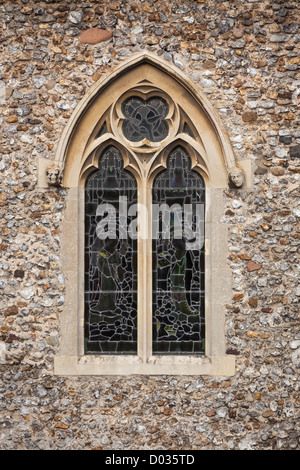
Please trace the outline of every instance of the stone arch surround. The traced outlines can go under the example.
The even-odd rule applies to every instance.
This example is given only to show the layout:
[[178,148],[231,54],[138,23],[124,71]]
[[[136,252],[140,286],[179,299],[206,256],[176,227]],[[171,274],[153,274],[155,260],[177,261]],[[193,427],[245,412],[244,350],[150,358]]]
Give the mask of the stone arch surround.
[[[66,304],[60,319],[61,331],[60,351],[55,360],[55,373],[59,375],[85,375],[172,374],[185,375],[202,374],[232,376],[235,371],[235,357],[226,353],[224,324],[225,312],[224,305],[231,297],[231,281],[230,272],[226,265],[227,249],[227,229],[220,221],[223,214],[223,192],[228,186],[228,173],[237,166],[228,136],[217,114],[203,93],[179,70],[157,57],[142,53],[135,56],[118,67],[89,90],[74,112],[60,139],[55,158],[51,166],[59,168],[63,176],[62,185],[68,191],[62,231],[62,249],[61,262],[66,281]],[[166,149],[175,145],[177,141],[191,147],[193,165],[205,179],[207,190],[205,257],[206,271],[206,351],[203,357],[155,357],[151,355],[151,318],[150,314],[151,298],[146,281],[151,273],[151,242],[140,242],[139,248],[143,255],[138,269],[141,286],[139,294],[139,354],[135,356],[85,356],[83,350],[83,224],[84,217],[83,192],[85,179],[96,167],[96,162],[100,151],[110,141],[123,150],[124,166],[136,175],[141,202],[149,205],[151,190],[145,181],[151,181],[159,169],[165,167]],[[93,138],[99,122],[105,116],[113,122],[116,105],[121,96],[129,90],[141,89],[148,94],[153,88],[172,98],[176,104],[176,112],[188,117],[199,133],[194,141],[179,132],[164,143],[164,147],[144,150],[130,147],[118,136],[117,125],[105,136]],[[39,166],[39,187],[45,187],[44,172],[47,163],[42,160]],[[252,183],[248,164],[244,165],[247,188]],[[174,113],[174,127],[176,127],[176,113]]]
[[[216,162],[212,160],[213,150],[219,153],[218,171],[213,173],[230,172],[237,164],[227,132],[218,114],[200,87],[195,85],[181,70],[157,56],[147,53],[138,53],[120,65],[116,67],[101,80],[96,83],[86,94],[73,113],[62,134],[57,147],[55,158],[52,162],[51,167],[58,167],[64,175],[63,182],[63,187],[73,187],[78,184],[79,174],[82,164],[82,156],[86,156],[86,146],[91,134],[91,129],[99,120],[99,111],[103,113],[103,108],[108,108],[114,102],[114,98],[121,95],[119,87],[123,85],[124,94],[129,88],[129,76],[132,81],[132,87],[136,87],[138,83],[155,83],[159,87],[165,84],[165,91],[170,84],[175,96],[182,95],[182,104],[185,100],[187,106],[186,110],[189,114],[192,110],[190,106],[197,107],[203,120],[198,127],[203,126],[203,136],[208,146],[215,140],[216,149],[209,149],[211,166]],[[44,171],[45,165],[49,164],[49,160],[45,161],[40,157],[39,187],[46,186]],[[103,96],[110,94],[107,102],[98,103]],[[223,173],[222,187],[227,187],[227,178]],[[243,161],[238,164],[248,170],[248,161]],[[249,176],[246,183],[248,187],[251,183]],[[145,79],[139,80],[140,75]],[[110,93],[104,93],[107,89]]]

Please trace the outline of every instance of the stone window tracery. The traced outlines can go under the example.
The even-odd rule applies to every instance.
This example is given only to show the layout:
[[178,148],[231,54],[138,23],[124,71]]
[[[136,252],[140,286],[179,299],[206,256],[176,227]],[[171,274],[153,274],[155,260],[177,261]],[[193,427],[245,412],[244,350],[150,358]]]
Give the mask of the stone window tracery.
[[[191,161],[188,151],[188,144],[180,143],[167,154],[166,169],[158,174],[153,182],[152,197],[152,213],[150,223],[152,231],[145,235],[154,240],[149,248],[152,252],[153,309],[152,314],[152,354],[204,354],[205,345],[204,260],[204,210],[200,222],[196,220],[196,206],[204,207],[205,185],[202,176],[191,170]],[[138,279],[137,268],[138,250],[136,241],[126,234],[126,242],[120,240],[119,231],[128,227],[127,221],[120,220],[121,197],[126,198],[126,206],[140,203],[134,177],[123,168],[124,164],[121,151],[111,145],[102,152],[99,161],[99,169],[90,175],[85,183],[86,259],[85,316],[85,353],[90,354],[138,354],[137,341],[137,323],[138,319],[137,292]],[[149,162],[152,156],[149,152],[149,145],[154,155],[153,164],[161,158],[159,151],[154,154],[153,147],[168,137],[171,130],[165,119],[170,109],[176,109],[175,103],[167,95],[146,97],[149,87],[145,88],[145,100],[133,93],[118,104],[124,116],[122,130],[125,139],[138,146],[133,156],[132,165],[140,160]],[[102,204],[112,204],[112,225],[116,233],[103,232],[106,239],[102,239],[97,228],[106,217],[95,215]],[[153,210],[156,206],[162,209],[169,225],[169,234],[160,231],[161,219],[156,221]],[[112,119],[108,125],[105,120],[96,137],[106,137],[109,129],[118,128]],[[174,218],[179,210],[182,233],[179,239]],[[179,128],[192,138],[187,121],[181,122],[179,117]],[[190,232],[201,238],[201,244],[192,241],[187,239]],[[143,181],[148,187],[150,172]],[[150,199],[143,210],[149,210]],[[152,233],[157,222],[156,233]],[[151,280],[147,278],[146,282],[149,286]],[[138,89],[141,96],[143,87]]]
[[132,96],[122,104],[122,108],[125,118],[122,129],[125,137],[132,142],[137,142],[146,139],[152,142],[159,142],[165,139],[168,134],[168,126],[164,119],[168,113],[168,106],[166,101],[160,98],[154,97],[144,101],[138,97]]
[[[225,333],[225,305],[231,297],[230,272],[227,266],[227,226],[222,223],[223,209],[223,190],[229,187],[239,188],[249,184],[249,163],[240,167],[235,160],[228,137],[217,115],[206,98],[181,71],[160,59],[143,53],[125,62],[92,89],[78,106],[60,140],[55,161],[49,166],[49,160],[41,158],[39,162],[39,186],[45,187],[58,185],[66,189],[66,204],[62,233],[62,264],[66,282],[65,308],[61,316],[61,335],[60,352],[55,359],[55,373],[64,375],[185,374],[233,375],[235,358],[226,354]],[[165,241],[155,206],[169,205],[173,200],[175,208],[168,213],[171,237]],[[193,238],[183,224],[184,237],[180,242],[175,235],[177,220],[185,206],[189,206],[184,216],[193,235],[198,234],[198,246],[191,245]],[[108,242],[98,236],[102,221],[106,219],[106,228],[113,229],[114,224],[110,217],[111,211],[115,215],[117,239]],[[126,216],[117,201],[127,196]],[[157,221],[159,229],[153,237],[152,227]],[[59,175],[53,184],[50,174]],[[106,203],[111,210],[102,212]],[[239,170],[242,176],[233,178]]]

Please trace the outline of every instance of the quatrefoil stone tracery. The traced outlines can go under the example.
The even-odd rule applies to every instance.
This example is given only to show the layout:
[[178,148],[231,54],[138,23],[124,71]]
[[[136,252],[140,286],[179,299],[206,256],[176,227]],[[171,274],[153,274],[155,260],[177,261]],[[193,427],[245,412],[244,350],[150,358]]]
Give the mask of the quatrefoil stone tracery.
[[132,142],[139,142],[145,139],[153,143],[163,141],[168,135],[169,131],[169,127],[165,119],[169,110],[168,103],[163,99],[159,97],[154,97],[144,100],[139,97],[133,96],[126,100],[122,105],[122,111],[125,117],[122,127],[122,131],[126,139]]

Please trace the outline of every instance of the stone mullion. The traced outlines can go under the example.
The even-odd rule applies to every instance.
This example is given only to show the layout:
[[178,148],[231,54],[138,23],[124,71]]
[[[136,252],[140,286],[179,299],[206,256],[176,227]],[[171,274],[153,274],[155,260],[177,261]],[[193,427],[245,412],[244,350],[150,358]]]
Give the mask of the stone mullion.
[[[142,207],[139,213],[139,223],[140,227],[138,241],[138,354],[144,364],[152,354],[152,240],[149,231],[151,228],[151,191],[147,186],[147,181],[145,177],[139,181],[138,202]],[[148,231],[143,225],[147,224]]]

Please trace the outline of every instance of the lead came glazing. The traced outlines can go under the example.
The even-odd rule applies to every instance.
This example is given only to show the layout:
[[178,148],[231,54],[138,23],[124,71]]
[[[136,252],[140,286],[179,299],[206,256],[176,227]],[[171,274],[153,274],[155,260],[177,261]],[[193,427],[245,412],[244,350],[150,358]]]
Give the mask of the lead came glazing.
[[123,103],[122,108],[123,113],[126,119],[123,124],[123,132],[125,137],[132,142],[138,142],[144,139],[146,139],[152,142],[159,142],[165,139],[168,134],[168,125],[165,119],[168,113],[168,105],[166,101],[158,97],[151,98],[145,101],[138,97],[131,97]]
[[[193,232],[201,229],[196,223],[196,205],[204,207],[205,197],[205,190],[203,178],[191,169],[190,158],[185,149],[177,146],[170,154],[167,169],[157,176],[153,185],[153,204],[166,204],[171,208],[175,208],[174,212],[170,211],[170,237],[166,238],[163,232],[162,220],[157,221],[160,228],[159,237],[153,241],[153,354],[204,354],[205,327],[204,322],[204,251],[203,244],[197,249],[192,249],[183,230],[183,238],[176,238],[176,210],[183,209],[182,214],[187,215],[183,210],[185,205],[190,206]],[[203,229],[204,219],[200,225]]]
[[[129,204],[135,204],[137,200],[137,187],[136,182],[132,175],[123,169],[123,160],[121,154],[116,148],[111,146],[104,151],[99,161],[99,169],[87,179],[85,190],[85,353],[116,354],[137,354],[137,251],[136,240],[120,237],[119,216],[119,196],[126,196]],[[95,215],[100,204],[109,204],[116,209],[116,238],[102,240],[98,237],[96,231],[97,226],[103,217]],[[129,216],[128,225],[131,220]]]

